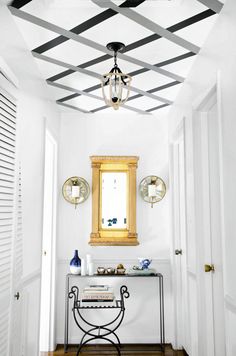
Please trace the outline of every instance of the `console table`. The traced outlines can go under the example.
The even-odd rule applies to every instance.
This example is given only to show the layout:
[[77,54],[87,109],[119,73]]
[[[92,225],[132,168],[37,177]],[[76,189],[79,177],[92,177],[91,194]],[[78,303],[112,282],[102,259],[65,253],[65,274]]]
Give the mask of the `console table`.
[[64,346],[64,351],[66,354],[68,347],[69,321],[69,297],[70,279],[73,278],[78,279],[78,285],[81,278],[91,279],[98,278],[105,278],[109,277],[116,278],[151,278],[157,280],[158,286],[158,296],[159,318],[158,322],[160,329],[160,341],[161,351],[164,351],[165,339],[165,335],[164,312],[164,298],[163,279],[163,275],[160,273],[155,273],[148,275],[131,275],[127,274],[123,275],[115,274],[114,275],[108,274],[96,274],[92,276],[88,276],[74,275],[70,273],[66,275],[65,302],[65,323]]

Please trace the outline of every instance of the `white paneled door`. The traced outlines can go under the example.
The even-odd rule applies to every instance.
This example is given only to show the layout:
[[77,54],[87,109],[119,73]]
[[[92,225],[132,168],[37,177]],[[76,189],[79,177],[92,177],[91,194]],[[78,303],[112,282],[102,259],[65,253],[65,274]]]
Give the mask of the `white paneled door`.
[[186,214],[186,192],[185,145],[184,124],[185,120],[183,119],[172,138],[171,151],[171,174],[172,180],[171,184],[172,188],[172,201],[173,235],[173,273],[175,322],[175,348],[181,349],[184,347],[186,351],[190,353],[191,349],[189,321],[188,283],[187,258]]
[[200,311],[199,318],[200,352],[202,356],[226,356],[225,335],[224,295],[223,272],[223,255],[222,222],[221,212],[222,208],[221,193],[220,147],[220,133],[219,106],[217,100],[217,91],[216,86],[206,95],[195,114],[194,120],[195,156],[196,161],[195,170],[195,176],[198,171],[195,191],[196,199],[196,233],[198,252],[199,290],[198,294]]

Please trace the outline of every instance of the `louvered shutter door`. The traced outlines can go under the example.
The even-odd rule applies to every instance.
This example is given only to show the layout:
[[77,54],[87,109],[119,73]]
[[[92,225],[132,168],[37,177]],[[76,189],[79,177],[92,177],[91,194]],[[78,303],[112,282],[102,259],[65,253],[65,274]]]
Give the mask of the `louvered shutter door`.
[[10,311],[12,298],[11,291],[12,285],[13,251],[13,247],[14,243],[13,238],[15,234],[14,222],[15,204],[15,168],[16,155],[15,151],[16,135],[16,101],[14,97],[7,92],[0,86],[0,356],[6,356],[9,354]]
[[20,356],[24,354],[22,348],[22,324],[23,320],[22,315],[22,285],[23,263],[23,251],[22,228],[22,199],[21,176],[21,170],[19,167],[18,172],[16,192],[16,207],[15,212],[16,216],[15,223],[15,229],[13,251],[13,273],[12,278],[13,290],[13,294],[19,293],[20,297],[17,301],[15,298],[12,305],[11,322],[11,331],[10,335],[11,343],[11,356]]
[[22,198],[21,177],[21,169],[19,166],[19,173],[17,180],[18,180],[17,185],[17,209],[16,216],[17,214],[16,225],[15,243],[14,250],[14,268],[13,279],[14,286],[18,286],[17,285],[21,280],[23,272],[23,258],[22,260],[23,255],[22,234]]

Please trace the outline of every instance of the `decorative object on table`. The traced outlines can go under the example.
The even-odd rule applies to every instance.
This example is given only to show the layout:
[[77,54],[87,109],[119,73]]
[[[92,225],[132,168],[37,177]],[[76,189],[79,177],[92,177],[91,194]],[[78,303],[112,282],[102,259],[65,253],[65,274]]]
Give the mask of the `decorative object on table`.
[[99,291],[105,291],[103,290],[107,291],[110,288],[109,285],[90,285],[85,287],[84,286],[84,291],[89,291],[93,290],[94,292],[94,290]]
[[86,269],[86,274],[90,275],[89,274],[89,266],[92,261],[92,257],[91,254],[86,254],[86,267],[87,271]]
[[73,274],[80,274],[81,272],[81,260],[78,255],[78,250],[75,250],[74,255],[75,256],[71,259],[70,264],[70,272]]
[[140,269],[148,269],[150,264],[151,264],[152,260],[153,259],[146,258],[140,257],[142,258],[138,258],[140,267],[142,268]]
[[149,267],[152,261],[153,260],[149,258],[145,258],[141,257],[142,258],[138,258],[139,262],[139,265],[136,265],[129,269],[128,274],[137,275],[151,275],[156,273],[156,270],[152,268],[153,269],[149,268]]
[[151,207],[153,207],[153,204],[158,202],[162,200],[164,197],[166,193],[166,186],[163,180],[159,177],[152,175],[150,176],[144,177],[140,183],[139,188],[140,193],[144,201],[151,203]]
[[134,266],[128,270],[127,275],[136,276],[151,276],[156,275],[157,272],[156,269],[153,268],[143,269],[139,266]]
[[97,273],[100,274],[105,274],[106,270],[105,267],[98,267],[97,269]]
[[123,264],[118,264],[117,268],[116,269],[117,274],[125,274],[126,270],[127,269],[125,269]]
[[113,289],[110,287],[106,288],[104,285],[104,288],[97,288],[86,286],[80,296],[80,300],[83,302],[110,302],[114,301],[115,296],[114,295]]
[[114,52],[114,65],[112,69],[111,69],[109,73],[103,75],[101,82],[102,90],[103,97],[106,104],[116,110],[127,101],[130,91],[130,84],[132,79],[130,75],[122,73],[120,69],[117,64],[117,53],[125,48],[125,44],[118,42],[112,42],[107,44],[107,49]]
[[81,259],[81,276],[85,276],[87,271],[87,267],[85,259],[83,259],[85,258]]
[[77,205],[82,203],[88,198],[90,191],[89,185],[87,181],[83,178],[76,176],[75,176],[68,178],[64,183],[62,188],[62,192],[64,199],[70,203],[75,205],[76,209]]
[[115,275],[115,268],[111,267],[108,267],[106,270],[107,274],[113,275],[114,273]]
[[93,276],[94,274],[94,263],[92,262],[90,262],[88,266],[88,274],[89,276]]

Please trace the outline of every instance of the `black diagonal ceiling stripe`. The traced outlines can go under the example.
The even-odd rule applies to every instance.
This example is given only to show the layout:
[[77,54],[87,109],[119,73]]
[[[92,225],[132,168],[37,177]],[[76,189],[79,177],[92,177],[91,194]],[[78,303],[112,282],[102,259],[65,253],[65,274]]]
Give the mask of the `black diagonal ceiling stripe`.
[[11,4],[10,4],[11,6],[16,8],[19,9],[27,4],[33,0],[13,0]]
[[[174,81],[172,82],[171,82],[167,84],[161,86],[148,90],[147,89],[147,93],[152,93],[163,90],[176,85],[181,83],[177,82],[179,81]],[[143,96],[142,94],[137,94],[135,95],[134,95],[130,97],[129,97],[127,101],[133,100],[139,98]]]
[[[72,99],[77,97],[81,95],[82,94],[75,93],[73,94],[72,94],[63,98],[62,98],[57,101],[61,102],[64,102]],[[102,85],[99,84],[95,85],[84,90],[82,91],[89,92],[90,92],[98,89],[102,87],[100,86]]]
[[146,112],[150,112],[166,107],[170,105],[171,104],[163,104],[149,109],[147,110],[146,111]]
[[[117,15],[117,12],[111,9],[108,9],[93,17],[79,25],[71,29],[70,31],[77,34],[80,34],[85,31],[116,15]],[[48,50],[49,50],[69,40],[69,39],[61,35],[36,48],[34,51],[41,54]],[[127,0],[118,7],[136,7],[138,6],[146,0]]]
[[[163,90],[176,85],[181,84],[181,83],[177,81],[173,81],[173,82],[168,83],[164,85],[154,88],[150,90],[147,91],[150,93],[152,93]],[[56,101],[62,102],[71,100],[81,95],[77,93],[75,93],[68,96],[58,100]],[[83,91],[85,92],[89,92],[101,88],[100,84],[95,86],[91,87],[84,90]],[[137,94],[129,98],[128,101],[131,100],[144,96],[140,94]]]
[[[195,55],[195,54],[191,52],[188,52],[184,54],[156,64],[155,65],[155,66],[160,67],[179,61],[192,56]],[[62,102],[66,102],[64,101],[70,100],[81,95],[81,94],[76,93],[62,98],[57,101]],[[130,76],[133,77],[136,75],[141,74],[145,72],[149,71],[149,69],[143,68],[140,69],[129,73]],[[90,92],[98,89],[102,86],[99,84],[96,85],[91,87],[84,90],[86,92]],[[179,83],[180,82],[176,81],[174,85],[179,84]],[[48,79],[48,81],[53,81],[50,79]]]
[[[160,86],[156,88],[151,89],[146,92],[151,93],[153,93],[158,91],[163,90],[170,87],[181,83],[177,81],[174,81],[167,84]],[[93,113],[109,108],[108,106],[102,106],[92,110],[90,111]],[[145,111],[150,112],[166,106],[168,106],[171,104],[163,104],[159,106],[147,110]],[[142,94],[137,94],[130,97],[129,97],[127,101],[133,100],[139,98],[143,96]],[[74,97],[70,98],[73,99]],[[59,100],[58,100],[59,102],[61,101]]]
[[[202,20],[215,14],[215,12],[209,9],[205,11],[191,17],[174,25],[167,28],[167,30],[168,30],[173,33],[184,28]],[[152,34],[152,35],[146,37],[133,43],[126,46],[122,52],[123,53],[125,53],[132,50],[144,45],[161,38],[162,37],[156,34]],[[106,60],[111,57],[113,57],[106,54],[94,59],[80,65],[77,67],[86,68]],[[49,78],[48,79],[48,80],[55,81],[73,73],[75,71],[71,70],[67,70],[59,73]],[[195,55],[194,53],[191,55]]]
[[98,108],[91,110],[90,109],[91,113],[94,113],[108,108],[108,106],[103,106]]
[[[154,65],[154,66],[161,67],[174,63],[178,61],[183,60],[190,57],[195,56],[195,53],[191,52],[188,52],[184,54],[159,63]],[[138,70],[133,71],[128,74],[132,77],[146,72],[150,70],[146,68],[142,68]]]

